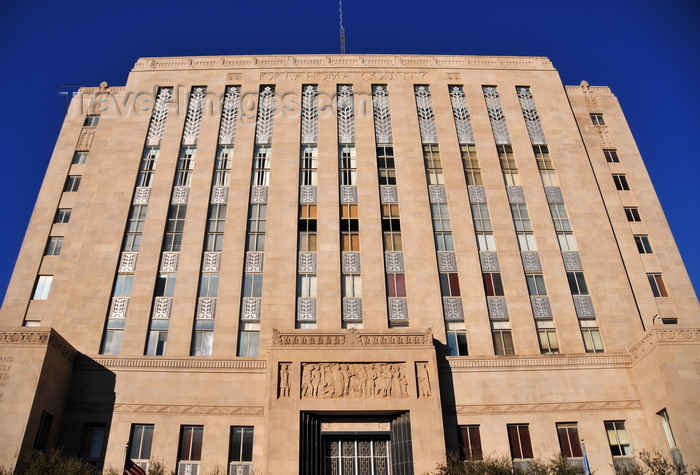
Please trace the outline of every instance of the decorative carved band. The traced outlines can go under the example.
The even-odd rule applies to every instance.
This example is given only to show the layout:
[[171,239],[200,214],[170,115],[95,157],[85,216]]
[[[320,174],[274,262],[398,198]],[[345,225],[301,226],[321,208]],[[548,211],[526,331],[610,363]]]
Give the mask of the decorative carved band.
[[398,345],[402,346],[411,345],[433,345],[433,339],[432,328],[428,328],[425,332],[404,332],[394,331],[390,334],[372,333],[361,333],[356,329],[352,328],[343,333],[309,332],[287,332],[281,333],[278,329],[273,329],[273,337],[272,342],[273,346],[385,346]]
[[633,360],[637,360],[644,356],[648,351],[658,344],[663,343],[694,343],[696,344],[700,342],[700,329],[694,328],[688,328],[684,329],[651,329],[648,334],[641,339],[630,351]]
[[406,377],[406,363],[302,363],[301,399],[387,399],[408,398],[408,381]]
[[554,412],[570,412],[586,410],[610,410],[633,409],[641,409],[641,402],[638,400],[622,400],[618,401],[600,401],[578,402],[546,403],[524,404],[503,404],[481,405],[464,405],[456,406],[456,412],[459,414],[492,414]]
[[109,369],[134,368],[163,370],[162,368],[191,370],[196,369],[200,369],[208,371],[213,370],[255,370],[264,372],[266,369],[266,360],[214,360],[194,358],[171,359],[167,359],[143,357],[104,357],[90,358],[86,356],[82,356],[76,359],[75,364],[76,368],[91,368],[99,365]]
[[[167,405],[137,404],[114,404],[114,413],[160,414],[186,414],[195,415],[199,414],[206,415],[253,415],[260,416],[264,415],[264,407],[260,406],[205,406],[189,405],[185,406]],[[69,411],[74,408],[70,407]]]
[[25,345],[48,346],[56,351],[64,358],[71,363],[77,352],[66,340],[53,330],[48,329],[46,330],[28,330],[6,331],[0,332],[0,345],[14,344]]
[[625,353],[610,355],[593,355],[589,354],[572,356],[564,356],[548,355],[547,358],[535,357],[505,357],[501,356],[492,358],[448,359],[449,367],[453,369],[476,369],[524,367],[529,367],[580,366],[599,367],[603,366],[612,367],[629,367],[632,361],[631,357]]

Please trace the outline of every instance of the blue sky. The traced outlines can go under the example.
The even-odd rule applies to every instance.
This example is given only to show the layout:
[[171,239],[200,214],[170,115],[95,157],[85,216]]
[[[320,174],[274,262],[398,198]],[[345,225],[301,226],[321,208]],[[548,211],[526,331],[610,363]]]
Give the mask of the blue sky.
[[[382,53],[549,56],[565,84],[578,84],[585,79],[592,85],[608,85],[619,99],[638,144],[695,288],[700,288],[700,252],[698,200],[700,112],[700,3],[696,0],[591,0],[583,3],[560,0],[523,1],[505,0],[478,1],[344,0],[344,18],[348,53]],[[4,186],[0,187],[0,199],[6,203],[0,215],[0,298],[4,295],[66,108],[66,99],[58,90],[75,90],[65,86],[97,86],[103,80],[114,86],[124,85],[128,73],[138,57],[206,55],[338,53],[338,4],[336,0],[296,2],[273,0],[262,2],[218,1],[135,1],[105,2],[66,0],[3,0],[0,4],[0,90],[4,91],[0,117]]]

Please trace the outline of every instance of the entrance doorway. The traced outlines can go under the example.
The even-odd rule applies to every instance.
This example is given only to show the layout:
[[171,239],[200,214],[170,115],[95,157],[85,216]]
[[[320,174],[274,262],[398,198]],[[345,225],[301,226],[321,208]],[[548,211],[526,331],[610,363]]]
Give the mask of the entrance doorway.
[[323,437],[324,451],[324,473],[331,475],[391,475],[390,446],[388,437],[365,437],[359,435],[355,437]]

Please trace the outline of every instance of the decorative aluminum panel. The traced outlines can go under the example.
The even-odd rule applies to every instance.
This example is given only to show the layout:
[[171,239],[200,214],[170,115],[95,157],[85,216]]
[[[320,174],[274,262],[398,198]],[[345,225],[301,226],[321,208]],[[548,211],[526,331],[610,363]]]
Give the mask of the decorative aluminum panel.
[[241,314],[241,321],[260,321],[261,302],[261,298],[251,298],[247,297],[242,299]]
[[443,303],[444,319],[450,321],[464,321],[464,314],[462,305],[462,301],[460,297],[443,297]]
[[386,272],[404,272],[404,261],[402,252],[394,251],[389,252],[385,252],[385,264]]
[[545,296],[532,296],[530,299],[534,317],[536,319],[549,319],[553,318],[549,298]]
[[507,186],[507,193],[510,204],[525,204],[525,198],[522,186]]
[[509,318],[506,301],[505,297],[487,297],[487,302],[489,313],[489,317],[493,320],[508,320]]
[[211,194],[211,204],[223,204],[227,203],[228,194],[229,188],[226,186],[213,186]]
[[190,99],[183,132],[183,137],[182,141],[183,145],[192,145],[196,144],[200,129],[202,117],[202,112],[206,88],[200,87],[195,87],[190,94]]
[[299,199],[300,203],[317,203],[317,187],[312,185],[304,185],[300,187],[300,192]]
[[446,193],[444,185],[429,185],[429,197],[431,203],[446,203],[447,201]]
[[317,307],[315,298],[297,298],[297,320],[305,322],[315,322],[316,320]]
[[355,143],[355,129],[354,106],[354,98],[351,86],[344,85],[339,87],[337,94],[337,110],[338,132],[338,142],[342,144]]
[[256,124],[256,144],[270,144],[272,139],[272,134],[274,118],[276,107],[275,91],[270,86],[266,86],[259,94],[258,114]]
[[305,273],[313,273],[317,272],[317,252],[300,252],[298,256],[298,272]]
[[122,252],[118,272],[134,272],[138,254],[137,252]]
[[460,144],[473,144],[475,141],[465,95],[462,86],[453,86],[450,90],[450,94],[454,120],[457,132],[458,138]]
[[318,106],[317,91],[315,86],[309,85],[304,88],[302,95],[301,122],[301,143],[310,144],[318,142]]
[[172,297],[155,297],[154,301],[152,319],[169,319],[171,312]]
[[440,272],[457,272],[457,266],[455,254],[454,252],[446,251],[438,251],[437,253],[438,267]]
[[524,271],[529,272],[541,271],[542,270],[540,261],[539,256],[537,251],[522,251],[521,256],[523,264]]
[[202,268],[202,272],[219,272],[220,270],[221,258],[222,252],[204,252]]
[[343,321],[352,322],[362,322],[362,298],[343,298],[342,304],[343,316]]
[[373,107],[376,144],[390,144],[393,142],[391,125],[391,120],[389,108],[388,92],[386,86],[373,86]]
[[400,297],[389,297],[388,300],[389,320],[394,323],[404,322],[408,322],[408,314],[407,299]]
[[176,272],[178,267],[179,253],[177,252],[163,252],[161,259],[160,272]]
[[149,187],[136,187],[134,197],[133,204],[148,204],[149,201],[151,188]]
[[224,97],[219,134],[219,145],[229,145],[234,143],[237,127],[240,105],[240,87],[236,86],[228,86]]
[[379,196],[383,203],[398,203],[399,199],[399,195],[395,185],[379,185]]
[[351,273],[357,273],[361,272],[360,257],[360,252],[346,252],[341,252],[341,262],[342,272]]
[[267,203],[268,187],[266,186],[252,186],[251,188],[250,203]]
[[525,121],[527,130],[532,144],[539,145],[546,144],[546,141],[540,119],[537,112],[535,103],[529,87],[516,87],[517,93]]
[[246,252],[245,268],[245,272],[250,272],[254,273],[259,272],[263,272],[264,252]]
[[415,95],[417,108],[417,112],[422,143],[427,144],[433,144],[438,143],[437,131],[435,121],[430,92],[426,86],[420,86],[415,89]]
[[479,185],[468,185],[468,191],[469,199],[471,203],[487,203],[487,200],[484,187]]
[[554,186],[546,186],[544,188],[546,197],[549,204],[563,204],[564,202],[563,195],[562,195],[560,187]]
[[214,319],[215,315],[216,303],[216,298],[206,297],[202,297],[198,299],[197,311],[196,316],[197,319]]
[[577,251],[562,251],[562,257],[566,271],[582,271],[583,269],[579,254]]
[[185,186],[174,186],[172,194],[172,204],[186,204],[188,201],[189,187]]
[[357,187],[353,185],[342,185],[340,188],[340,199],[341,203],[355,203],[358,201],[357,194]]
[[487,272],[496,272],[500,271],[499,261],[498,260],[497,253],[494,251],[480,251],[479,254],[482,271]]
[[487,110],[496,144],[511,144],[510,139],[499,95],[495,86],[484,86],[483,91],[486,104]]
[[591,298],[590,296],[573,296],[574,303],[576,312],[578,318],[594,318],[595,314]]
[[172,88],[161,88],[159,91],[155,102],[147,136],[147,146],[155,146],[159,145],[163,134],[167,118],[169,102],[172,95]]
[[129,297],[113,297],[111,303],[109,318],[126,318],[127,310],[128,309]]

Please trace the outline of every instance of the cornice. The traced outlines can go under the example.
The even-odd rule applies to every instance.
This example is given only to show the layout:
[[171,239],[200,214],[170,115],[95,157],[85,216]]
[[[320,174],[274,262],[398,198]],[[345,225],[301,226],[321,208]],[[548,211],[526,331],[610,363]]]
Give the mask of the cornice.
[[267,365],[266,360],[222,360],[203,358],[171,358],[149,357],[85,357],[76,358],[75,367],[82,369],[96,369],[100,367],[116,370],[155,370],[160,371],[169,369],[178,370],[232,371],[239,370],[257,372],[265,372]]
[[700,343],[700,328],[691,328],[661,329],[653,328],[629,351],[634,363],[642,358],[658,345],[669,344],[696,344]]
[[118,413],[125,414],[174,415],[249,415],[260,416],[264,415],[264,406],[219,406],[197,405],[173,405],[151,404],[87,404],[77,403],[68,405],[67,411],[73,413]]
[[19,329],[0,331],[0,345],[18,346],[27,347],[40,347],[44,346],[58,354],[67,363],[72,364],[76,356],[77,352],[65,339],[54,330],[50,328],[23,327]]
[[362,347],[421,346],[433,345],[432,327],[423,332],[409,331],[392,331],[391,333],[361,332],[356,329],[349,329],[345,332],[291,331],[281,331],[273,329],[272,347],[333,347],[364,346]]
[[459,405],[455,407],[457,414],[462,415],[491,414],[536,413],[569,412],[590,411],[613,410],[641,409],[641,402],[638,400],[609,400],[607,401],[592,401],[570,402],[548,403],[526,404],[500,404],[478,405]]
[[632,358],[627,354],[608,354],[602,355],[584,354],[582,355],[553,355],[530,357],[505,357],[501,356],[497,357],[475,358],[468,357],[460,358],[448,358],[448,365],[451,370],[467,369],[472,370],[495,370],[508,368],[529,369],[539,369],[557,367],[574,367],[578,368],[585,367],[607,367],[614,368],[631,366]]

